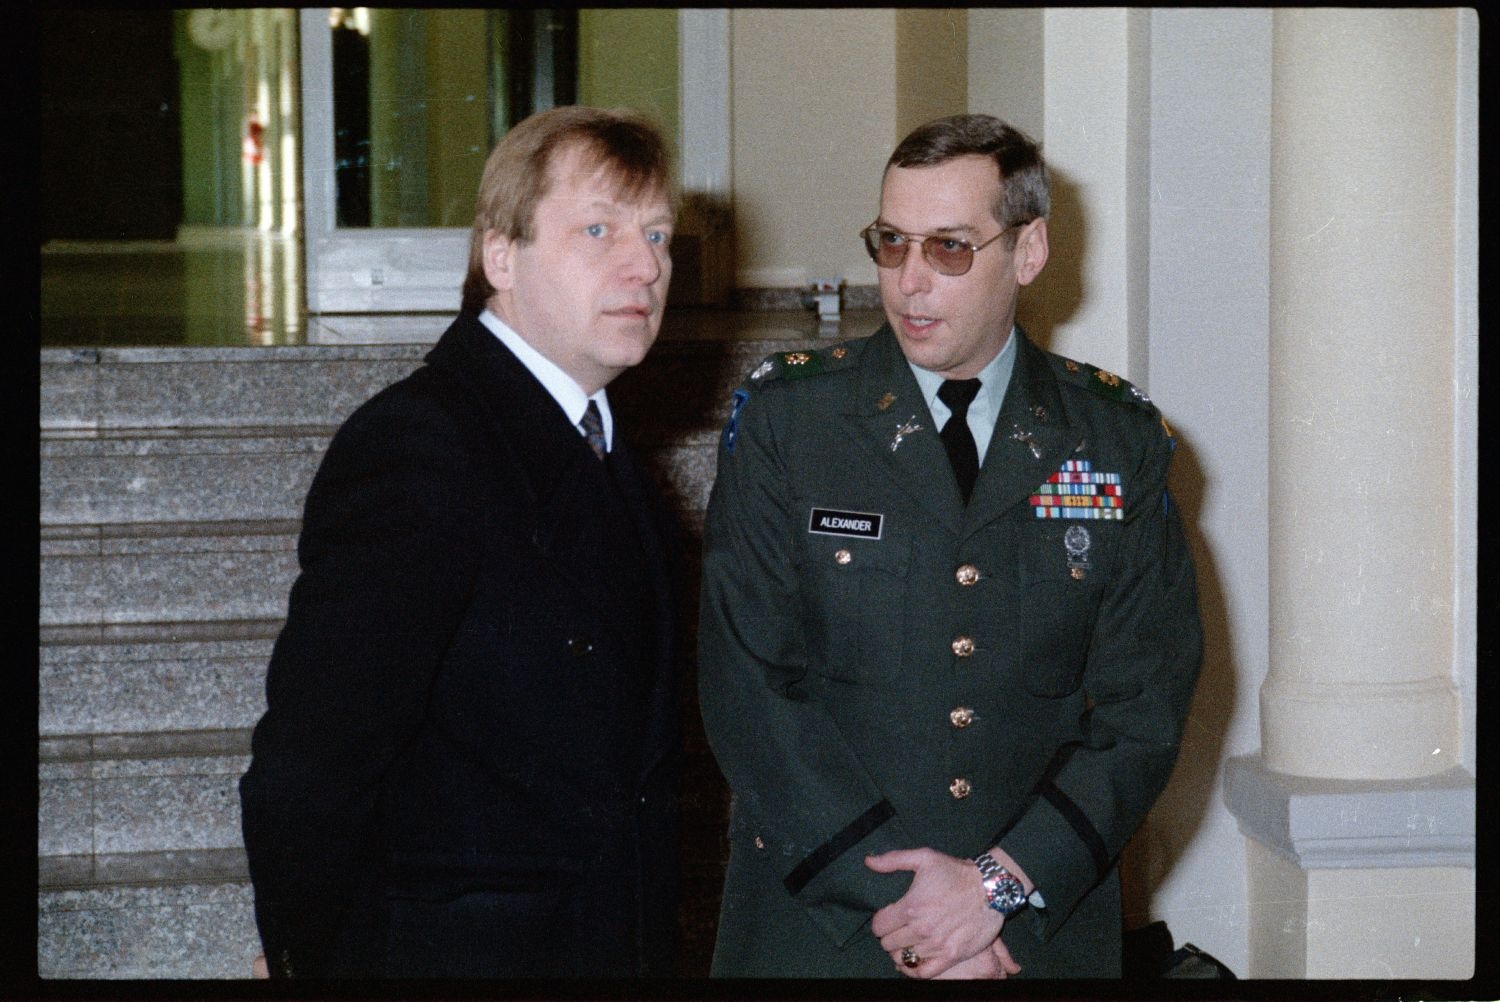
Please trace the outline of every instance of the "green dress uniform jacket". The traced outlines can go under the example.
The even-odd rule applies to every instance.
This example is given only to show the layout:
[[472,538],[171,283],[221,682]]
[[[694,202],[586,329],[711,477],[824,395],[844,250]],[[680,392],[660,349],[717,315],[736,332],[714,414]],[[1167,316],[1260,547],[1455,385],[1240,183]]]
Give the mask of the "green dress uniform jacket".
[[1008,920],[1001,935],[1027,977],[1119,977],[1121,922],[1116,857],[1169,778],[1201,658],[1201,635],[1191,554],[1165,488],[1173,438],[1146,395],[1112,374],[1041,351],[1020,336],[1012,378],[969,505],[964,505],[935,425],[890,328],[868,338],[769,358],[735,394],[707,513],[700,636],[700,699],[708,738],[734,793],[728,868],[712,971],[730,977],[896,977],[895,967],[867,926],[873,913],[906,892],[910,873],[875,874],[863,864],[867,854],[922,847],[969,858],[998,843],[1018,861],[1046,900]]

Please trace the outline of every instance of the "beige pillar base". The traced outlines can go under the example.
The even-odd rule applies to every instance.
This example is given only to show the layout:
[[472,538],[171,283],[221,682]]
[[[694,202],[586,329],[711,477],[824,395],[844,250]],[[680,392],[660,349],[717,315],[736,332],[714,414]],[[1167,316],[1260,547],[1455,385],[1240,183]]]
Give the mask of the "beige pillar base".
[[1249,977],[1257,979],[1469,979],[1474,973],[1475,923],[1475,870],[1457,867],[1392,869],[1305,869],[1252,838],[1246,839],[1250,893]]
[[1246,839],[1249,900],[1249,978],[1410,979],[1467,979],[1475,967],[1475,783],[1461,768],[1413,781],[1360,781],[1317,779],[1274,772],[1257,756],[1230,758],[1225,767],[1225,802]]

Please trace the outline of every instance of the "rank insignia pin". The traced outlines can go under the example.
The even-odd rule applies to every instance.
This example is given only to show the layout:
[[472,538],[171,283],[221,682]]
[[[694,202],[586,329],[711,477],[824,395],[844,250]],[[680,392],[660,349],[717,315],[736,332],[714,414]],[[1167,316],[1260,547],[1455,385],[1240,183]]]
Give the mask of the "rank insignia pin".
[[841,346],[833,349],[830,353],[833,358],[837,360],[844,358],[847,353],[847,349]]
[[906,437],[922,429],[921,425],[916,423],[914,413],[906,422],[898,426],[890,445],[891,451],[895,453]]
[[888,409],[895,401],[896,397],[893,393],[887,392],[878,400],[876,405],[879,410],[883,411]]
[[1063,542],[1067,555],[1067,563],[1071,577],[1075,580],[1083,580],[1089,567],[1088,552],[1091,545],[1091,536],[1084,526],[1075,525],[1069,527],[1065,533]]

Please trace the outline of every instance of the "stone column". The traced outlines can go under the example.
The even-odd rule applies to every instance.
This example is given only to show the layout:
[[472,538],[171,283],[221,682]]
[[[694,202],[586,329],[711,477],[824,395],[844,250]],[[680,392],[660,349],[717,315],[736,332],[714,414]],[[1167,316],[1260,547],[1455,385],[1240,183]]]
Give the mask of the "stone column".
[[1473,784],[1459,765],[1461,721],[1453,680],[1455,560],[1454,508],[1456,216],[1460,15],[1450,10],[1276,10],[1273,33],[1270,249],[1270,663],[1261,694],[1261,756],[1231,761],[1225,794],[1250,840],[1250,977],[1465,977],[1473,962]]

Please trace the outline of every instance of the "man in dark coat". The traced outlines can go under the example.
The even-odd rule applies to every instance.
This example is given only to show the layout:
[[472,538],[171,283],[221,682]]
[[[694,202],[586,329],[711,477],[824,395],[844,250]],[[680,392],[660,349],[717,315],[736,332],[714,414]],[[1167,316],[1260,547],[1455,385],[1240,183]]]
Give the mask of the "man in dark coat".
[[715,976],[1119,977],[1122,921],[1115,858],[1168,780],[1202,653],[1192,560],[1165,486],[1173,438],[1146,396],[1115,375],[1038,350],[1013,323],[1018,289],[1036,278],[1047,258],[1048,179],[1037,145],[995,118],[969,114],[927,124],[901,143],[886,166],[878,219],[863,235],[877,267],[886,322],[871,338],[768,358],[734,396],[707,518],[700,637],[700,696],[708,737],[734,793],[728,867],[713,967]]
[[666,145],[650,125],[624,113],[560,107],[512,128],[489,158],[481,185],[462,311],[417,371],[359,407],[335,436],[308,494],[299,549],[301,568],[267,675],[268,710],[254,731],[252,763],[241,784],[243,823],[260,932],[273,976],[394,977],[636,976],[669,973],[675,932],[678,752],[667,529],[646,476],[615,436],[604,386],[646,355],[659,329],[669,281],[673,210]]

